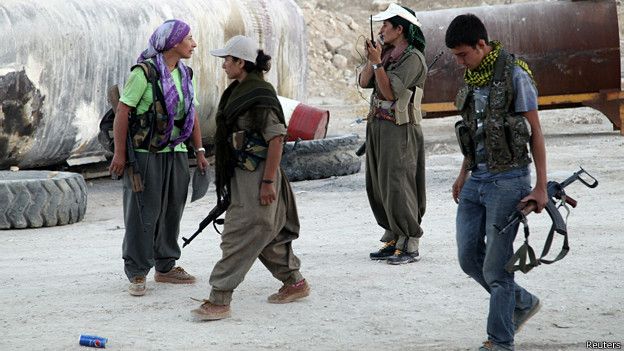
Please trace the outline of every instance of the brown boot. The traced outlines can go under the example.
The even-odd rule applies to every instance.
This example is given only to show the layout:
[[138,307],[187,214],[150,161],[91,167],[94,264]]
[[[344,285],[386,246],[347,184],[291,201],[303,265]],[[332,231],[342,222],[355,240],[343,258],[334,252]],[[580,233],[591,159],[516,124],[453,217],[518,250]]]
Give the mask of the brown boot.
[[191,311],[192,314],[196,319],[201,321],[218,320],[230,317],[231,313],[230,306],[228,305],[216,305],[207,300],[203,300],[204,302],[200,307]]
[[303,279],[291,285],[285,285],[280,288],[278,292],[269,296],[268,301],[270,303],[282,304],[283,303],[289,303],[302,298],[308,296],[310,292],[310,287],[307,283],[305,279]]
[[196,281],[195,277],[189,274],[181,267],[174,267],[168,273],[163,273],[156,271],[154,275],[154,279],[156,282],[178,284],[192,284]]
[[141,296],[145,295],[146,291],[146,278],[142,276],[137,276],[132,279],[128,289],[129,294],[135,296]]

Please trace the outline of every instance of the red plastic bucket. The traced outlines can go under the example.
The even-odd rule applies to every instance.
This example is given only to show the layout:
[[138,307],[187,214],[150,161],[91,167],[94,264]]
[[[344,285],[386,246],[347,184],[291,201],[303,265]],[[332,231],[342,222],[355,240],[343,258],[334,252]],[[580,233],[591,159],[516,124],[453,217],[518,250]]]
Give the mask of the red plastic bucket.
[[329,111],[310,106],[288,98],[279,97],[285,116],[288,126],[287,132],[288,136],[288,141],[293,141],[299,139],[303,140],[322,139],[326,137],[329,118]]

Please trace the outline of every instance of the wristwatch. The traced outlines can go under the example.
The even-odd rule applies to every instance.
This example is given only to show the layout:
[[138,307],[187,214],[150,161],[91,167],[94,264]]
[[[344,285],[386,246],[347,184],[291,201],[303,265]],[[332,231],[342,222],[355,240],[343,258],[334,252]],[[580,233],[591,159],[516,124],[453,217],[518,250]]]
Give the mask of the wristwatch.
[[205,154],[205,150],[206,151],[204,147],[199,147],[201,148],[196,148],[195,151],[195,155],[197,155],[197,153],[201,153],[200,152]]
[[377,70],[379,68],[383,67],[381,63],[377,64],[372,64],[372,66],[373,70]]

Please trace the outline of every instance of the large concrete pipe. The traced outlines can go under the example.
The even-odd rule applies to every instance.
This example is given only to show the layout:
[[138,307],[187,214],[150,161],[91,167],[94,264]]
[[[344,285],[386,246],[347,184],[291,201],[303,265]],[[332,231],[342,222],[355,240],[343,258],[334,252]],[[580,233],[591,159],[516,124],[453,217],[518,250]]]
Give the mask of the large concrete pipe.
[[443,55],[430,70],[423,100],[423,109],[429,119],[458,114],[453,104],[456,93],[462,81],[463,68],[458,66],[443,42],[449,24],[455,16],[466,13],[473,13],[482,19],[487,28],[490,39],[499,40],[509,50],[527,61],[533,71],[539,91],[539,109],[587,106],[595,107],[606,115],[618,130],[624,117],[621,86],[619,31],[616,4],[614,0],[598,0],[594,1],[561,1],[462,8],[431,11],[416,13],[423,24],[423,31],[427,39],[426,56],[429,63],[438,52],[445,51]]
[[305,24],[301,10],[293,0],[181,0],[174,1],[154,0],[133,1],[120,0],[1,0],[0,5],[0,152],[0,168],[16,165],[22,168],[45,166],[89,155],[102,155],[102,150],[97,141],[99,119],[107,108],[106,91],[110,85],[123,82],[154,29],[166,19],[179,18],[189,23],[198,46],[189,64],[194,70],[198,84],[199,111],[205,143],[214,130],[214,113],[219,96],[227,85],[227,79],[221,68],[222,60],[210,56],[208,50],[222,46],[232,35],[243,34],[254,37],[273,59],[273,66],[266,78],[276,86],[279,95],[301,100],[305,97],[307,62]]

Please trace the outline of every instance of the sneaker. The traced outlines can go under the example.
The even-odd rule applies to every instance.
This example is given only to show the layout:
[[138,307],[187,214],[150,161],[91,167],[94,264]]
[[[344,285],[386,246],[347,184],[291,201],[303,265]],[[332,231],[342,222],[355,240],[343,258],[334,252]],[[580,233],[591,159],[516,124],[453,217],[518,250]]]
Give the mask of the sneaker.
[[142,276],[138,276],[133,278],[132,278],[131,282],[128,288],[128,291],[130,295],[137,296],[143,296],[146,292],[146,278]]
[[310,287],[304,278],[296,283],[291,285],[284,285],[280,288],[278,292],[268,297],[268,302],[277,304],[288,303],[295,301],[295,300],[303,298],[309,295],[310,291]]
[[411,263],[419,261],[420,257],[418,251],[412,252],[407,252],[400,250],[396,250],[393,255],[387,258],[387,264],[397,265]]
[[490,340],[483,342],[482,346],[478,348],[478,351],[508,351],[512,349],[508,348],[507,348],[497,344],[495,344],[491,341]]
[[154,279],[156,282],[178,284],[192,284],[196,281],[195,277],[189,274],[181,267],[175,267],[166,273],[162,273],[157,271],[155,272]]
[[389,242],[385,242],[383,246],[378,251],[370,253],[370,256],[369,254],[371,260],[385,260],[392,256],[396,248],[395,247],[396,241],[393,240]]
[[522,328],[524,324],[540,310],[542,305],[540,300],[534,296],[532,305],[529,309],[522,311],[514,311],[513,321],[515,328],[515,333],[518,333]]
[[203,300],[203,304],[198,308],[191,311],[191,314],[198,320],[203,321],[218,320],[231,317],[231,311],[229,305],[218,305],[214,304],[207,300]]

